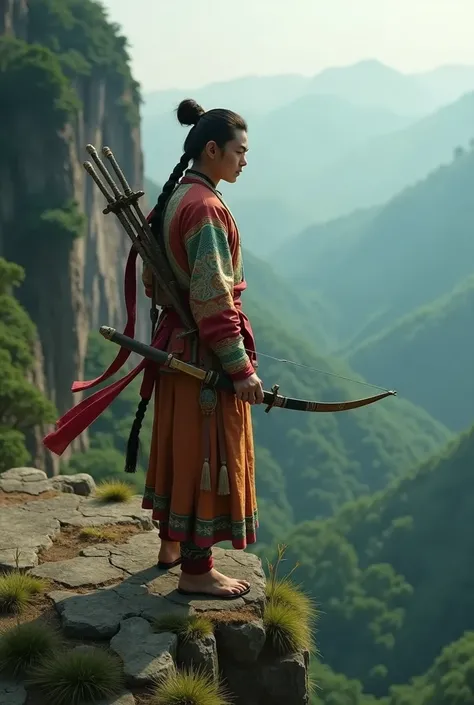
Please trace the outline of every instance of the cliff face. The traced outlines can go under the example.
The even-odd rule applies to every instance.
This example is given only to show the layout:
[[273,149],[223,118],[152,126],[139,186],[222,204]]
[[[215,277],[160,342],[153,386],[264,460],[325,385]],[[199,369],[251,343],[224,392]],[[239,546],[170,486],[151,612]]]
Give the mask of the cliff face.
[[[0,158],[0,255],[25,267],[26,277],[18,296],[37,326],[39,339],[37,368],[34,373],[35,380],[55,403],[60,414],[79,401],[79,395],[72,395],[70,388],[73,380],[82,379],[89,331],[103,324],[121,327],[124,323],[123,277],[124,267],[131,243],[114,215],[103,216],[104,198],[82,167],[82,162],[89,157],[84,148],[91,141],[99,150],[104,144],[111,147],[133,188],[143,188],[143,170],[139,124],[130,122],[127,109],[135,98],[126,94],[114,75],[98,66],[92,70],[69,74],[70,83],[78,99],[78,106],[73,115],[59,129],[37,113],[31,102],[18,100],[18,108],[6,122],[8,126],[8,148]],[[28,41],[37,41],[31,15],[34,7],[23,0],[0,0],[0,27],[4,34]],[[54,230],[58,223],[63,227],[64,213],[57,210],[63,204],[77,204],[77,213],[86,215],[80,236],[69,237]],[[58,461],[48,455],[42,459],[50,473],[57,470]],[[20,80],[13,90],[28,93],[31,87]],[[87,434],[83,434],[74,449],[88,447]],[[144,336],[145,315],[136,334]],[[42,451],[40,443],[34,448],[35,460]],[[50,220],[41,220],[40,212],[48,211]],[[28,225],[28,235],[23,232],[23,223]],[[49,12],[49,3],[45,2],[45,13]]]

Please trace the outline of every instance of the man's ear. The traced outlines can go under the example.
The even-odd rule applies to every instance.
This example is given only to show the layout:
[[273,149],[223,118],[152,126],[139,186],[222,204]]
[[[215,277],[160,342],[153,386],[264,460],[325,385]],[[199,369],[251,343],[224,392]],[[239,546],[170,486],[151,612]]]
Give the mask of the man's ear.
[[209,158],[213,160],[216,158],[218,149],[217,145],[215,141],[211,140],[206,145],[204,150],[206,154]]

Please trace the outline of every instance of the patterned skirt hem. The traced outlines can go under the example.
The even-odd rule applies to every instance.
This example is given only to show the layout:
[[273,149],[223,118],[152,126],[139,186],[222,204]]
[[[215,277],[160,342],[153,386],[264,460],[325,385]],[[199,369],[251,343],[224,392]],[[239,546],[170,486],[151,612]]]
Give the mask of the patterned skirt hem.
[[171,540],[179,542],[191,541],[200,548],[211,548],[214,544],[226,541],[231,542],[234,549],[242,550],[257,541],[258,515],[256,509],[252,517],[247,517],[241,521],[232,521],[231,516],[223,516],[210,520],[205,520],[188,516],[177,515],[166,508],[160,508],[157,501],[150,497],[148,491],[142,501],[142,509],[152,510],[152,519],[158,521],[164,525]]

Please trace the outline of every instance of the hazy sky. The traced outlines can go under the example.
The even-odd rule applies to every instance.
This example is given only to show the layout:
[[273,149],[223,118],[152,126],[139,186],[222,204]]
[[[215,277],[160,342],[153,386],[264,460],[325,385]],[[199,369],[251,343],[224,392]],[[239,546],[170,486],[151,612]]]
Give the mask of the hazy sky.
[[135,77],[141,84],[144,91],[173,87],[184,88],[251,74],[301,73],[313,74],[328,66],[342,65],[368,58],[374,58],[406,72],[422,70],[448,63],[474,63],[474,0],[294,0],[291,11],[289,0],[103,0],[111,20],[119,23],[130,42]]

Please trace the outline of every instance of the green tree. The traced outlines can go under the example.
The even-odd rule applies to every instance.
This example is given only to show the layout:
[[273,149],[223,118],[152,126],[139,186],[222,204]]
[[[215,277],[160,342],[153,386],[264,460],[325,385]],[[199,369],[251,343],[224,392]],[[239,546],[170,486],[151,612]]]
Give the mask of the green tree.
[[0,257],[0,473],[13,466],[27,463],[31,457],[26,445],[26,436],[36,425],[55,421],[57,413],[53,405],[27,378],[34,364],[34,348],[36,333],[34,325],[24,310],[12,294],[14,288],[22,283],[25,271],[19,266]]

